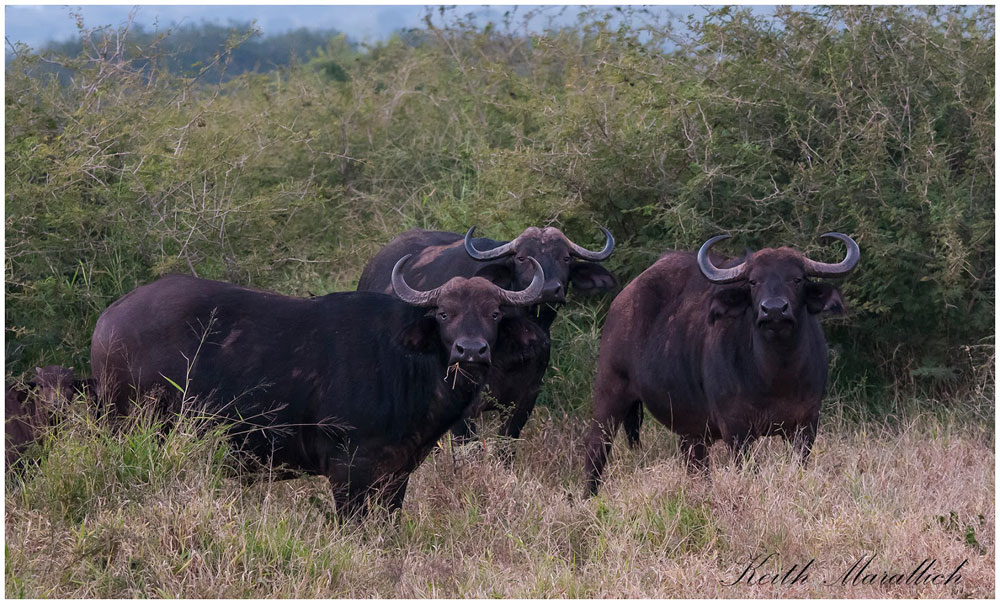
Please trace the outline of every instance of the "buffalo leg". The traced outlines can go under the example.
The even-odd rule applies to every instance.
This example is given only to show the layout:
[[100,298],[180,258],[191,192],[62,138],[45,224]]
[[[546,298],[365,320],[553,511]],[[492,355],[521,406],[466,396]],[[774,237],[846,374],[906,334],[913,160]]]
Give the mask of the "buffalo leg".
[[791,443],[793,447],[798,454],[802,465],[806,467],[812,446],[816,438],[818,417],[804,424],[797,426],[791,439]]
[[452,435],[458,444],[463,444],[475,440],[476,436],[476,426],[475,421],[471,418],[463,418],[453,424],[450,429]]
[[644,418],[643,407],[641,401],[636,401],[624,418],[624,428],[628,441],[629,447],[633,449],[641,448],[640,435],[640,429]]
[[541,385],[548,358],[545,363],[536,361],[509,371],[499,379],[491,382],[491,390],[495,390],[497,403],[505,412],[499,434],[507,439],[499,445],[499,457],[509,467],[513,461],[512,440],[518,439],[534,408]]
[[390,516],[402,507],[408,481],[409,473],[400,473],[382,477],[366,488],[359,489],[353,494],[362,516],[366,516],[371,512]]
[[335,504],[335,514],[342,520],[347,520],[357,515],[358,509],[357,502],[352,498],[348,488],[344,485],[333,484],[331,481],[332,494]]
[[585,472],[587,476],[587,496],[596,495],[604,468],[607,462],[613,439],[622,419],[612,417],[602,421],[593,418],[585,445]]
[[519,438],[522,430],[534,408],[540,387],[543,372],[533,372],[532,376],[524,376],[532,378],[530,383],[520,382],[520,388],[510,388],[505,399],[513,401],[513,407],[507,417],[501,429],[501,435],[514,439]]
[[338,515],[344,518],[363,518],[369,515],[373,507],[377,509],[382,508],[390,515],[401,508],[408,483],[409,472],[381,477],[373,480],[368,472],[359,472],[357,468],[352,468],[348,484],[330,479]]
[[518,439],[525,424],[534,406],[535,401],[535,397],[531,397],[530,401],[519,401],[519,403],[511,412],[506,419],[501,429],[501,433],[506,439],[500,443],[498,453],[500,458],[507,467],[512,466],[514,454],[511,441]]
[[378,505],[379,501],[379,490],[374,488],[370,485],[352,484],[348,491],[345,507],[344,517],[354,519],[361,520],[367,517],[371,512],[373,505]]
[[365,468],[342,462],[333,465],[327,473],[336,507],[336,512],[338,516],[345,520],[353,518],[361,518],[367,515],[369,495],[374,494],[369,474]]
[[385,501],[388,510],[390,514],[401,509],[405,496],[406,490],[408,485],[409,473],[399,478],[395,479],[387,490]]
[[708,473],[708,443],[704,436],[681,435],[680,447],[684,457],[686,468],[689,474],[699,473],[704,475]]
[[599,486],[602,473],[607,461],[614,437],[620,425],[636,404],[640,403],[626,394],[627,382],[623,377],[612,371],[605,371],[603,367],[599,367],[594,390],[594,399],[590,427],[585,443],[585,472],[587,479],[587,494],[591,496],[595,495]]
[[490,389],[488,388],[479,393],[472,405],[468,406],[464,411],[461,418],[451,425],[449,429],[458,444],[464,444],[476,440],[477,436],[477,426],[475,420],[484,410],[493,408],[493,403],[495,399]]
[[749,431],[741,431],[730,435],[727,439],[727,443],[732,453],[734,461],[744,467],[750,459],[750,450],[756,439],[754,434]]

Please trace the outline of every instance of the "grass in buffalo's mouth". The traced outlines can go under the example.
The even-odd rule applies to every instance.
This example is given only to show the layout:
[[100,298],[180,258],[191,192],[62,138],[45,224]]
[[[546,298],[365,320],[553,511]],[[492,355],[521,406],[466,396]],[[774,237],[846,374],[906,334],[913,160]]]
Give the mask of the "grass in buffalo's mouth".
[[[152,421],[139,421],[118,432],[80,416],[71,418],[30,454],[24,479],[8,475],[6,487],[6,596],[13,597],[669,597],[673,596],[988,597],[994,593],[994,461],[992,425],[984,419],[948,420],[916,412],[887,423],[854,424],[830,414],[823,422],[810,464],[803,469],[781,441],[767,438],[754,453],[756,468],[735,467],[722,446],[712,448],[710,479],[688,476],[679,462],[675,437],[653,421],[645,423],[641,452],[617,442],[599,496],[582,499],[581,447],[585,423],[581,417],[539,408],[529,423],[510,470],[490,454],[497,442],[485,420],[485,442],[434,452],[412,477],[403,512],[395,521],[341,522],[334,516],[326,479],[315,477],[279,482],[241,478],[220,432],[184,420],[167,433]],[[840,578],[860,556],[876,556],[866,572],[909,572],[927,557],[948,573],[967,558],[959,581],[948,584],[843,584]],[[813,560],[806,581],[793,584],[732,585],[752,558],[776,553],[756,574],[784,572]]]

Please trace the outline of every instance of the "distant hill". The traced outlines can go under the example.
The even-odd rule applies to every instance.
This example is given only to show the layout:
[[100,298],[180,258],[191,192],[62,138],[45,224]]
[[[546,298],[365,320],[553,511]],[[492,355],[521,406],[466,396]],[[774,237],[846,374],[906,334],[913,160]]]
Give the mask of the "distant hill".
[[[264,36],[249,21],[244,23],[231,23],[225,26],[211,23],[189,24],[176,27],[163,32],[151,32],[136,24],[129,32],[126,42],[132,55],[138,59],[156,53],[172,73],[195,76],[219,56],[231,51],[227,61],[209,69],[202,77],[211,80],[226,79],[248,72],[266,72],[289,65],[293,61],[304,62],[326,47],[329,41],[342,33],[334,29],[318,30],[302,28],[279,34]],[[67,41],[50,43],[38,50],[40,55],[78,56],[83,51],[85,40],[81,37]],[[90,45],[99,47],[101,30],[97,30]],[[346,41],[350,48],[356,48],[356,42]]]

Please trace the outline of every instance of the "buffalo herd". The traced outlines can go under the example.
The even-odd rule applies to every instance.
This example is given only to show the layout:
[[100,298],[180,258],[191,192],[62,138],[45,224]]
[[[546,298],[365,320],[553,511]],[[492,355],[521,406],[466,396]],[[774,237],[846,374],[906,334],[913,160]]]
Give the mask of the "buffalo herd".
[[[518,438],[534,407],[550,357],[552,325],[571,288],[583,294],[616,290],[617,279],[600,263],[611,256],[616,243],[607,228],[599,252],[577,245],[556,227],[528,228],[510,242],[474,237],[475,226],[465,234],[414,229],[395,237],[365,265],[356,291],[301,298],[183,275],[169,275],[135,289],[110,305],[98,318],[91,344],[92,379],[75,379],[72,370],[54,366],[37,369],[35,380],[6,387],[6,461],[9,468],[46,427],[57,423],[58,410],[74,400],[92,400],[113,419],[148,411],[166,416],[190,404],[226,425],[231,439],[251,464],[276,469],[279,478],[310,474],[328,478],[339,515],[363,517],[374,503],[391,511],[401,507],[409,476],[449,430],[459,441],[476,438],[476,418],[489,408],[502,410],[501,436]],[[582,455],[588,494],[596,494],[615,433],[623,424],[629,445],[637,445],[645,410],[677,434],[689,472],[708,472],[707,450],[715,440],[725,441],[738,461],[757,436],[779,435],[790,441],[804,464],[814,440],[827,378],[827,347],[818,314],[843,311],[844,303],[835,286],[812,279],[843,277],[856,267],[861,253],[854,239],[839,233],[824,234],[847,245],[846,257],[839,263],[820,263],[791,248],[765,248],[731,260],[711,250],[727,234],[708,239],[697,253],[670,250],[623,288],[613,300],[603,326],[590,421]],[[502,440],[501,460],[511,463],[509,439]]]

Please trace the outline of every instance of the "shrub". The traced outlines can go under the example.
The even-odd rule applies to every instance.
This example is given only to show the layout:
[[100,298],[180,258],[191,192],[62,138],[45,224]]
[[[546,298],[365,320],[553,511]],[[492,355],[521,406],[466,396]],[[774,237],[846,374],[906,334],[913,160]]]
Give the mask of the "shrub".
[[[851,308],[847,317],[829,322],[833,374],[839,387],[879,397],[895,388],[941,394],[991,381],[994,304],[994,9],[990,7],[875,7],[778,8],[773,16],[727,7],[677,24],[631,9],[615,18],[593,9],[572,26],[535,34],[504,24],[480,26],[459,17],[360,51],[338,37],[303,65],[209,80],[202,73],[223,73],[239,35],[195,74],[170,72],[155,43],[142,53],[99,32],[86,37],[79,57],[48,56],[74,76],[63,84],[38,57],[24,52],[7,67],[7,372],[53,362],[85,366],[89,335],[102,308],[134,287],[173,270],[300,294],[351,288],[368,258],[398,232],[411,226],[462,231],[475,223],[484,236],[511,237],[530,225],[557,225],[582,244],[598,244],[597,224],[609,226],[620,243],[609,264],[625,284],[669,248],[693,249],[718,231],[734,233],[733,248],[792,245],[821,260],[832,260],[843,250],[820,244],[817,235],[832,229],[853,235],[862,247],[862,264],[841,286]],[[568,314],[556,335],[593,356],[604,300]],[[590,375],[557,353],[550,375],[573,376],[568,387],[585,406]]]

